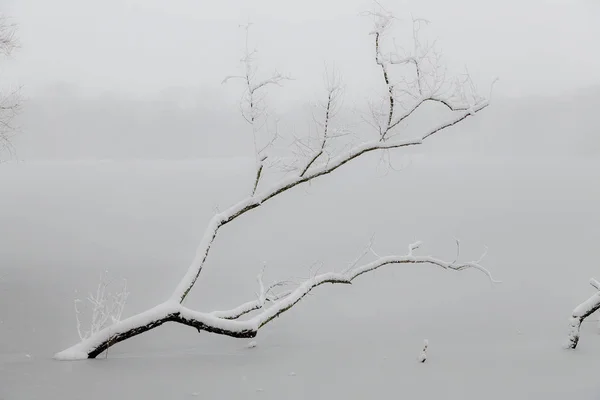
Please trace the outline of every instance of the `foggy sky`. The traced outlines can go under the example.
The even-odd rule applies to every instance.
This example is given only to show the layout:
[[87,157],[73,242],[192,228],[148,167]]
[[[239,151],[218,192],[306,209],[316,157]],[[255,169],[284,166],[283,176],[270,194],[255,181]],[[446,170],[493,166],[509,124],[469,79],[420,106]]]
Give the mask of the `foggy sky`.
[[[367,88],[371,64],[368,31],[370,22],[357,14],[370,8],[371,2],[360,0],[319,0],[289,1],[263,0],[226,0],[215,2],[188,0],[114,0],[92,1],[68,0],[0,0],[0,7],[19,23],[22,48],[4,68],[4,76],[26,86],[30,94],[49,84],[61,82],[75,85],[90,93],[115,92],[136,95],[156,94],[173,87],[196,87],[218,96],[224,95],[220,83],[224,75],[236,72],[243,44],[243,32],[237,24],[253,21],[253,42],[260,51],[260,64],[266,71],[276,69],[290,74],[300,83],[292,86],[286,96],[311,96],[319,90],[324,63],[336,66],[350,85],[350,94],[362,92],[361,81]],[[594,49],[594,40],[600,37],[600,3],[594,0],[518,0],[494,1],[468,0],[405,0],[397,2],[382,2],[402,18],[409,11],[432,22],[428,32],[438,38],[450,65],[460,69],[465,63],[479,84],[484,85],[497,75],[503,80],[496,90],[500,95],[518,96],[534,94],[551,94],[600,82],[600,57]]]
[[[284,118],[284,130],[305,130],[307,117],[302,106],[323,97],[323,70],[334,66],[345,84],[344,104],[347,110],[365,109],[366,99],[381,98],[381,73],[374,61],[370,19],[358,14],[373,7],[371,0],[312,0],[298,1],[252,0],[225,0],[214,2],[191,0],[53,0],[0,0],[0,10],[18,24],[21,47],[10,59],[0,61],[0,86],[20,84],[27,100],[19,120],[19,135],[13,140],[19,159],[106,158],[186,158],[251,154],[251,138],[237,108],[243,87],[236,81],[221,85],[224,76],[241,72],[239,60],[244,50],[244,31],[238,25],[252,21],[250,47],[258,49],[259,79],[276,70],[294,77],[282,87],[269,88],[268,108]],[[441,0],[381,1],[400,18],[392,32],[400,40],[410,38],[409,12],[432,22],[423,32],[427,39],[437,39],[451,72],[461,72],[466,65],[483,94],[494,77],[501,78],[494,91],[495,104],[479,118],[460,126],[461,135],[438,140],[444,151],[460,148],[468,152],[485,152],[556,154],[564,151],[563,138],[569,134],[573,154],[600,154],[600,142],[590,130],[599,123],[597,109],[600,90],[600,56],[594,47],[600,35],[600,3],[596,0],[531,0],[521,1]],[[574,92],[578,93],[572,101],[559,100]]]

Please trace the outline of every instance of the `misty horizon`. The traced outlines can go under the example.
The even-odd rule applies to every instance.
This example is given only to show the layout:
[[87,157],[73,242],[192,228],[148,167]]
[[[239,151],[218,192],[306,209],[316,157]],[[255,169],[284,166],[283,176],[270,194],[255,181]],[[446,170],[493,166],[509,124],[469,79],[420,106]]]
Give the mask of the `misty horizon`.
[[[250,47],[258,49],[259,76],[266,76],[276,69],[294,79],[268,91],[267,104],[288,130],[306,132],[310,118],[305,105],[323,99],[323,71],[334,67],[344,81],[344,106],[348,116],[355,110],[365,111],[367,101],[377,97],[380,76],[373,62],[368,18],[359,15],[369,7],[370,2],[302,2],[302,6],[263,0],[248,4],[232,0],[209,7],[189,1],[171,3],[167,9],[158,1],[120,0],[90,4],[67,0],[52,2],[1,0],[0,5],[18,26],[20,49],[3,62],[2,86],[22,85],[25,107],[17,122],[20,131],[14,140],[14,159],[179,158],[252,155],[250,133],[237,108],[243,86],[236,82],[222,83],[223,77],[240,72],[245,38],[240,25],[251,20]],[[539,109],[558,106],[561,97],[574,98],[569,107],[593,108],[588,101],[595,103],[600,86],[600,57],[586,45],[592,38],[600,36],[600,27],[593,22],[594,15],[600,15],[600,5],[592,1],[534,0],[511,7],[509,3],[483,5],[472,0],[463,0],[450,6],[437,0],[410,3],[405,1],[390,8],[400,15],[394,26],[395,36],[400,38],[411,34],[407,31],[409,15],[431,21],[422,30],[428,40],[437,39],[450,72],[461,73],[466,67],[483,94],[496,76],[501,80],[494,87],[492,107],[481,115],[481,120],[456,129],[466,130],[462,144],[480,141],[471,131],[477,126],[489,131],[485,153],[533,152],[545,156],[562,151],[555,143],[550,150],[545,141],[560,142],[565,120],[575,118],[574,110],[548,114],[544,133],[537,131]],[[589,127],[598,122],[594,112],[584,112],[584,122],[576,122],[573,128],[584,127],[585,132],[568,134],[584,140],[566,152],[573,155],[599,154],[600,140],[588,136]],[[519,108],[533,112],[521,135],[516,133],[507,111]],[[515,142],[518,136],[528,145],[522,148],[494,142],[507,135]],[[84,125],[87,117],[94,124]]]
[[[209,157],[252,157],[251,129],[242,117],[235,101],[228,102],[216,92],[208,96],[202,89],[184,88],[171,88],[154,97],[137,98],[113,93],[86,96],[71,85],[52,85],[42,94],[26,99],[24,109],[16,121],[21,131],[14,137],[13,161],[53,160],[134,159],[189,159]],[[435,147],[440,154],[458,152],[475,156],[517,156],[540,157],[573,156],[598,157],[600,153],[600,139],[593,127],[600,125],[600,117],[595,111],[600,105],[600,85],[553,96],[533,96],[517,99],[494,94],[492,106],[476,119],[450,130],[436,141]],[[289,104],[273,114],[279,118],[282,131],[308,134],[315,128],[310,126],[310,103],[316,99],[299,99],[296,105]],[[414,136],[425,123],[428,116],[445,116],[441,110],[428,110],[422,115],[417,115],[405,129],[404,138]],[[351,111],[360,105],[348,105],[345,113],[337,117],[336,122],[357,122]],[[371,135],[368,126],[362,125],[355,130]],[[232,89],[221,87],[222,92]],[[283,140],[283,146],[290,141]]]

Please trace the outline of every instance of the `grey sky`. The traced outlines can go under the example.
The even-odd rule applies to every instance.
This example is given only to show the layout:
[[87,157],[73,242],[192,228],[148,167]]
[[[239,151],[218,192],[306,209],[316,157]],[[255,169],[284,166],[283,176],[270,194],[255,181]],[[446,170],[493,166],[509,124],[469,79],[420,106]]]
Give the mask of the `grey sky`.
[[[243,33],[237,25],[249,19],[254,22],[253,38],[260,52],[261,64],[266,70],[277,69],[291,74],[297,79],[286,92],[286,97],[312,96],[320,87],[320,78],[325,61],[341,71],[352,95],[367,87],[372,76],[368,31],[369,21],[358,16],[359,12],[368,8],[371,2],[359,0],[311,0],[297,1],[255,0],[225,0],[214,2],[191,0],[114,0],[92,1],[68,0],[3,0],[0,4],[19,23],[22,48],[5,68],[4,74],[26,86],[31,94],[45,86],[59,81],[76,85],[91,93],[113,91],[136,95],[155,94],[173,87],[203,87],[211,96],[228,96],[236,90],[220,90],[220,82],[224,75],[236,72],[243,43]],[[495,76],[502,78],[497,93],[505,95],[549,94],[600,82],[600,58],[592,42],[600,36],[600,3],[592,0],[516,0],[494,1],[468,0],[420,0],[409,2],[386,2],[401,18],[403,11],[410,10],[417,16],[431,19],[430,33],[441,39],[440,43],[451,65],[459,68],[465,63],[480,84],[486,84]]]

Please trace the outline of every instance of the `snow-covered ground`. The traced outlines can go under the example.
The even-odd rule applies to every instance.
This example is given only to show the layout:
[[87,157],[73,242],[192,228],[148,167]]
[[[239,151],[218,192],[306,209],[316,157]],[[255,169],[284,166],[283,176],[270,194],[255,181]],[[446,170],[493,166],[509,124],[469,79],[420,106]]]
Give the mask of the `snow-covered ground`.
[[[449,259],[455,256],[455,236],[461,240],[461,258],[473,261],[489,246],[484,264],[504,283],[494,286],[478,271],[452,272],[429,266],[389,266],[362,277],[352,286],[322,286],[293,309],[261,331],[253,348],[249,341],[220,337],[177,325],[167,325],[112,347],[106,359],[71,362],[52,361],[52,355],[78,341],[72,300],[92,290],[105,269],[113,276],[127,278],[130,295],[124,316],[141,311],[167,298],[188,266],[209,217],[246,194],[253,180],[244,160],[30,163],[4,164],[0,168],[0,399],[241,399],[343,399],[392,398],[423,399],[600,399],[600,342],[595,314],[585,324],[577,351],[563,350],[571,309],[594,293],[587,280],[600,274],[597,252],[600,233],[600,160],[443,158],[418,156],[400,172],[376,170],[377,158],[358,160],[336,172],[275,199],[221,230],[204,271],[186,306],[203,311],[230,308],[256,296],[255,275],[267,261],[266,280],[308,276],[316,261],[324,264],[320,271],[342,268],[359,254],[373,233],[376,237],[375,249],[381,254],[404,253],[409,242],[424,241],[422,252]],[[429,342],[426,363],[417,362],[426,338]]]

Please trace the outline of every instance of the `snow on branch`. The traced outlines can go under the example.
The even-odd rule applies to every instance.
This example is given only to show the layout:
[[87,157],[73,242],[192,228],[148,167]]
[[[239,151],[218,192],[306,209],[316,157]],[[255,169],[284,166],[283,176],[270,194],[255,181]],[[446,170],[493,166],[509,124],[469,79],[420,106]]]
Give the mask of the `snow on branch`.
[[186,297],[198,278],[210,249],[219,229],[223,226],[249,211],[254,209],[276,196],[301,184],[321,176],[326,175],[336,170],[350,161],[361,156],[374,151],[399,148],[420,145],[427,139],[447,128],[452,126],[487,107],[489,103],[485,102],[467,112],[462,113],[450,119],[445,123],[425,133],[422,137],[406,140],[391,140],[381,141],[377,140],[356,145],[346,152],[330,159],[329,162],[312,167],[302,176],[296,175],[283,179],[269,188],[234,205],[224,212],[217,214],[212,218],[197,250],[196,256],[183,278],[173,293],[172,299],[182,302]]
[[325,104],[322,104],[321,107],[324,113],[323,120],[319,121],[316,117],[312,117],[317,125],[322,128],[322,132],[319,146],[310,157],[303,168],[301,169],[300,176],[304,176],[317,159],[323,155],[326,146],[329,140],[333,138],[330,133],[330,128],[331,122],[338,110],[340,103],[340,98],[343,92],[341,81],[338,75],[334,72],[330,74],[326,70],[326,80],[327,98]]
[[248,89],[251,94],[264,87],[268,85],[273,85],[282,86],[281,83],[286,80],[291,80],[291,77],[283,75],[279,72],[275,71],[272,76],[257,83],[251,85]]
[[[568,338],[565,347],[568,349],[574,349],[577,347],[580,337],[580,328],[584,320],[600,308],[600,292],[597,292],[575,308],[572,313],[571,317],[569,320],[569,329]],[[595,289],[600,290],[600,283],[593,278],[590,279],[590,283]]]
[[290,282],[284,281],[279,281],[272,284],[267,287],[265,287],[263,280],[264,272],[266,268],[265,265],[257,277],[257,279],[259,286],[259,292],[256,299],[245,303],[233,309],[224,311],[214,311],[209,314],[211,315],[220,318],[229,320],[236,319],[251,312],[262,309],[266,303],[276,301],[287,296],[290,292],[274,293],[274,289],[285,286]]
[[376,260],[366,264],[348,269],[341,273],[330,272],[317,275],[305,281],[284,298],[276,302],[269,308],[265,310],[251,320],[256,322],[259,328],[263,326],[284,312],[290,309],[311,291],[315,288],[326,283],[337,284],[351,284],[354,279],[366,273],[373,271],[386,265],[395,264],[430,264],[435,265],[444,269],[459,271],[467,269],[475,269],[485,274],[491,282],[498,283],[489,271],[477,262],[458,263],[454,262],[449,262],[430,256],[415,256],[412,252],[420,246],[419,241],[409,247],[410,251],[406,256],[390,256],[380,257]]
[[[289,309],[315,288],[326,283],[339,284],[350,284],[358,277],[366,273],[373,271],[386,265],[397,264],[429,264],[437,266],[444,269],[459,271],[470,269],[475,269],[482,273],[493,283],[499,283],[500,281],[495,280],[490,272],[477,261],[460,263],[455,261],[450,262],[430,256],[420,256],[412,253],[420,247],[421,243],[418,242],[410,245],[408,254],[403,256],[389,256],[379,257],[375,260],[369,263],[361,265],[353,265],[340,273],[329,272],[316,275],[308,279],[276,301],[272,302],[272,305],[248,321],[254,322],[259,329],[273,319]],[[371,244],[368,251],[372,250]]]
[[[482,257],[476,261],[460,263],[456,260],[449,262],[430,256],[417,256],[413,252],[421,247],[421,241],[409,245],[407,255],[401,256],[377,256],[376,260],[358,267],[357,260],[341,273],[331,272],[315,275],[302,283],[296,288],[275,299],[270,307],[266,308],[259,314],[249,320],[257,325],[258,329],[289,309],[315,288],[326,283],[336,284],[350,284],[359,276],[390,264],[431,264],[446,269],[457,271],[472,269],[480,271],[493,283],[501,283],[495,280],[490,272],[480,264]],[[250,302],[242,305],[233,310],[256,310],[264,307],[259,302]],[[362,259],[367,253],[378,254],[372,249],[373,240],[358,260]],[[211,315],[223,315],[213,313]],[[232,315],[227,312],[225,315]]]
[[[412,29],[412,51],[407,51],[397,45],[394,38],[393,49],[384,50],[384,38],[396,17],[377,2],[377,10],[365,13],[373,19],[373,29],[370,34],[374,35],[375,61],[380,68],[386,89],[384,104],[381,111],[375,111],[371,105],[371,117],[373,121],[368,123],[377,128],[382,142],[394,134],[392,130],[414,113],[420,106],[428,102],[439,102],[452,111],[464,111],[471,110],[486,102],[486,99],[478,94],[477,89],[468,71],[452,79],[447,78],[446,69],[441,62],[442,56],[440,51],[436,49],[436,42],[431,43],[421,40],[421,26],[430,22],[424,19],[411,17]],[[391,67],[409,65],[414,66],[414,79],[410,79],[405,73],[396,78]],[[406,111],[398,115],[398,109],[401,105]]]
[[90,293],[86,299],[91,309],[91,314],[88,329],[82,329],[81,312],[81,306],[82,300],[76,298],[74,304],[78,335],[82,341],[96,334],[103,329],[120,321],[129,293],[127,290],[127,284],[126,280],[122,280],[122,287],[118,288],[114,293],[110,291],[110,287],[114,282],[108,278],[107,272],[103,272],[95,292]]
[[[490,272],[476,261],[461,263],[447,261],[430,256],[421,256],[413,254],[420,246],[420,242],[409,245],[409,252],[403,256],[385,256],[363,265],[355,265],[341,273],[329,272],[315,275],[301,283],[294,289],[279,295],[272,293],[273,288],[284,285],[281,281],[266,287],[262,280],[264,269],[257,277],[260,290],[256,300],[245,303],[231,310],[208,313],[195,311],[183,306],[179,302],[170,300],[152,309],[121,321],[115,321],[112,325],[84,338],[80,343],[55,355],[56,360],[69,360],[94,358],[114,344],[147,331],[167,322],[176,322],[193,327],[198,330],[239,338],[251,338],[256,336],[260,328],[290,309],[314,289],[324,284],[351,284],[357,277],[387,265],[398,264],[431,264],[448,270],[461,271],[467,269],[475,269],[485,274],[490,281],[496,283]],[[241,321],[237,318],[260,309],[258,314],[246,320]],[[266,307],[268,301],[271,305]]]
[[240,109],[242,116],[252,127],[255,159],[256,163],[255,172],[255,178],[251,194],[254,195],[257,189],[263,175],[264,163],[267,158],[265,151],[272,146],[274,141],[279,137],[276,129],[275,133],[267,143],[261,146],[259,143],[259,134],[262,129],[266,127],[268,131],[268,114],[264,100],[265,96],[261,91],[267,87],[273,85],[281,86],[283,82],[292,78],[276,71],[268,77],[262,80],[255,81],[257,69],[254,65],[256,50],[250,50],[249,45],[249,29],[251,24],[243,25],[245,30],[246,40],[246,44],[245,53],[241,60],[244,67],[244,73],[240,75],[231,75],[227,76],[223,79],[222,84],[235,79],[244,81],[245,86],[245,90],[240,103]]

